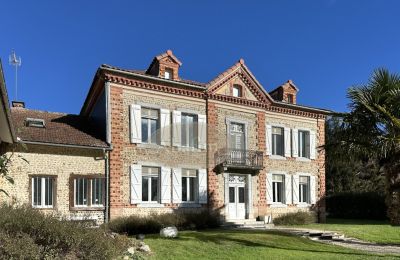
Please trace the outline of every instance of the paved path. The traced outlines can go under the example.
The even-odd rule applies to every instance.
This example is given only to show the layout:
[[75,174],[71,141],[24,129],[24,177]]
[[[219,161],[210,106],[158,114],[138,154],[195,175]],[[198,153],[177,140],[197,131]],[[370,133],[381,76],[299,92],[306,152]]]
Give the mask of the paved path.
[[[391,245],[381,244],[364,241],[358,239],[345,237],[342,241],[338,240],[321,240],[317,238],[308,237],[315,241],[331,244],[337,245],[358,250],[360,250],[374,253],[393,254],[400,254],[400,245]],[[275,227],[268,230],[273,230],[285,232],[297,235],[302,237],[305,232],[314,233],[331,233],[338,234],[337,231],[325,231],[310,229],[305,229],[295,228],[297,229],[282,227]]]

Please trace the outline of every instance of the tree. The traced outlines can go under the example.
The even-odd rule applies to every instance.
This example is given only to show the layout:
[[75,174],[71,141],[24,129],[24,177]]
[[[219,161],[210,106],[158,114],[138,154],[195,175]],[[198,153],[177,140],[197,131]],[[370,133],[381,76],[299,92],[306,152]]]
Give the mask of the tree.
[[392,225],[400,225],[400,76],[396,74],[391,74],[387,69],[377,69],[373,74],[367,84],[349,88],[347,97],[350,99],[350,112],[346,114],[342,115],[343,119],[340,125],[341,130],[340,133],[341,146],[349,151],[349,153],[357,156],[362,159],[362,167],[370,167],[372,171],[385,176],[386,201],[388,208],[388,216]]

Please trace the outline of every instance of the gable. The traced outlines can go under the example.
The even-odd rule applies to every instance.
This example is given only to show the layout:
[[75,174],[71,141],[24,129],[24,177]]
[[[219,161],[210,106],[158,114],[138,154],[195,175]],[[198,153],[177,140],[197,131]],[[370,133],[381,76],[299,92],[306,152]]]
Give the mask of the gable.
[[233,66],[213,80],[208,84],[207,93],[217,95],[232,96],[233,91],[232,90],[234,86],[240,86],[242,93],[241,99],[255,101],[268,104],[272,103],[272,99],[269,95],[258,82],[244,64],[242,59]]

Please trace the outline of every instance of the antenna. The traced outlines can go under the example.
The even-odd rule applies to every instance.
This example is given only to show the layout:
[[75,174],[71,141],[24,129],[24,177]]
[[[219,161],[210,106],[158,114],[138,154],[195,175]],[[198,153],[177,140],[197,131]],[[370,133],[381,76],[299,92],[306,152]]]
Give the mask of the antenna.
[[15,66],[15,100],[18,100],[17,77],[17,71],[19,66],[21,66],[22,60],[21,62],[21,57],[17,57],[14,50],[13,50],[9,57],[9,64],[13,66]]

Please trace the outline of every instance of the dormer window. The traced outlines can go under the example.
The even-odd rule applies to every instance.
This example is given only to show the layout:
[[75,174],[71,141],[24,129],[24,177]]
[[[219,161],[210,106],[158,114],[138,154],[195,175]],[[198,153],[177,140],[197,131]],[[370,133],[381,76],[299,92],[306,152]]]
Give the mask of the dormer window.
[[295,103],[294,102],[294,98],[293,94],[287,94],[287,102],[291,104]]
[[243,95],[242,91],[242,87],[238,85],[234,85],[232,91],[232,95],[235,97],[242,97]]
[[26,118],[25,122],[27,127],[29,127],[44,128],[45,126],[45,120],[41,119],[33,118]]
[[172,69],[168,68],[166,68],[164,74],[164,78],[167,79],[172,79],[173,71]]

